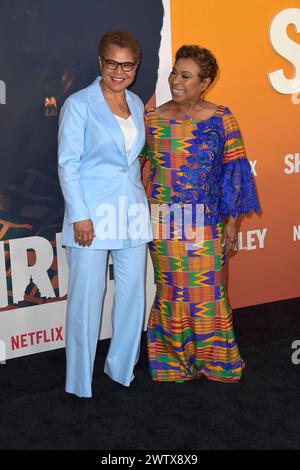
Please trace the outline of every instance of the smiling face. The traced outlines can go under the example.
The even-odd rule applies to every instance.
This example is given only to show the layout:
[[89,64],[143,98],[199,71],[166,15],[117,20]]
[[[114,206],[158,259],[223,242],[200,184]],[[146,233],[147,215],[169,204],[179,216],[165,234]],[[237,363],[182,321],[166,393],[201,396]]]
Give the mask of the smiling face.
[[204,92],[209,85],[210,81],[209,77],[202,80],[200,76],[201,72],[199,65],[191,58],[180,58],[175,63],[172,71],[169,77],[169,85],[173,101],[177,103],[193,103],[199,101],[203,92]]
[[[111,92],[119,92],[124,91],[127,87],[131,85],[134,80],[138,64],[131,50],[127,48],[123,48],[118,46],[112,45],[106,49],[104,57],[99,57],[99,62],[104,84]],[[114,62],[122,63],[125,70],[123,70],[121,65],[117,65],[113,71]],[[134,64],[131,70],[127,70],[131,68],[129,64]]]

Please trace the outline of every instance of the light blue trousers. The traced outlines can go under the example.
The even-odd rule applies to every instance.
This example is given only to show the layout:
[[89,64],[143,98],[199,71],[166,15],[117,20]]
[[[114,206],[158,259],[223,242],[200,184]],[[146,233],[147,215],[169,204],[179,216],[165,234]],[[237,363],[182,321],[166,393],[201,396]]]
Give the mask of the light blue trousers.
[[[66,359],[67,363],[66,380],[66,392],[75,394],[80,397],[92,397],[92,376],[101,320],[103,299],[106,281],[108,250],[96,250],[66,247],[69,269],[69,287],[66,322]],[[113,333],[105,363],[104,371],[114,380],[126,386],[134,379],[133,370],[139,356],[141,336],[143,326],[145,306],[145,284],[146,244],[131,248],[110,250],[113,259],[115,288],[112,316],[112,323]]]

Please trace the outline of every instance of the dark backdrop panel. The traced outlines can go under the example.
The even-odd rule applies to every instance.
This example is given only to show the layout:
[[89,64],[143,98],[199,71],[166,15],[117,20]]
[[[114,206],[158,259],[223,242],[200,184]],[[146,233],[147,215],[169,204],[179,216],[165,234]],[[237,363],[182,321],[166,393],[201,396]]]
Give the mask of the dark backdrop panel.
[[[163,17],[163,5],[159,0],[0,0],[1,11],[0,22],[0,79],[6,83],[6,104],[0,104],[0,146],[1,162],[0,185],[0,215],[2,231],[2,240],[40,234],[52,241],[61,228],[63,209],[63,202],[57,178],[57,130],[58,112],[66,97],[92,82],[98,73],[98,62],[97,55],[99,39],[104,32],[113,29],[128,29],[141,41],[143,55],[137,78],[132,89],[146,102],[154,94],[159,60],[158,55]],[[58,108],[50,108],[50,115],[45,115],[45,97],[55,97]],[[6,266],[9,272],[9,256]]]
[[[25,194],[20,195],[20,190],[27,180],[27,192],[35,191],[45,197],[54,195],[57,191],[52,185],[56,179],[56,150],[57,116],[45,116],[44,103],[46,95],[57,97],[58,111],[64,100],[68,95],[90,83],[98,73],[97,52],[99,37],[108,30],[119,28],[127,29],[134,33],[142,44],[143,56],[137,79],[132,89],[146,102],[154,92],[158,66],[158,53],[163,12],[161,1],[149,0],[1,0],[0,35],[0,79],[6,81],[7,91],[7,105],[0,105],[0,139],[1,159],[0,194],[7,196],[6,207],[11,206],[10,214],[32,216],[34,221],[38,214],[33,200],[27,202]],[[44,175],[43,183],[34,178],[37,172],[42,171]],[[32,176],[28,182],[28,170],[36,170]],[[8,189],[12,184],[17,186],[14,193]],[[26,203],[33,208],[22,212]],[[53,205],[54,213],[57,208]]]

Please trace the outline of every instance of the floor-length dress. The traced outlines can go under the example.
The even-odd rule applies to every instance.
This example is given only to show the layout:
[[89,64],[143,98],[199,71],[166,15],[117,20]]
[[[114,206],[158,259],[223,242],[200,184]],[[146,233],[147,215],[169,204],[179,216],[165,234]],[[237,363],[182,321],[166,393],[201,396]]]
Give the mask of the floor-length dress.
[[[225,279],[226,256],[221,245],[224,222],[228,216],[245,214],[252,210],[259,211],[256,192],[249,163],[246,156],[238,125],[229,108],[220,105],[213,116],[200,122],[167,119],[158,115],[155,108],[150,108],[145,115],[147,139],[144,155],[140,159],[147,157],[150,161],[150,170],[146,190],[154,225],[156,224],[154,239],[150,244],[150,251],[153,263],[157,291],[150,315],[147,334],[150,371],[152,379],[158,381],[184,381],[205,375],[209,379],[226,382],[234,382],[240,379],[244,364],[239,352],[232,325],[232,312],[228,303]],[[167,206],[174,204],[179,208],[189,207],[193,214],[189,220],[194,229],[197,222],[194,209],[198,204],[204,208],[203,232],[204,241],[190,241],[183,232],[178,237],[178,220],[171,219],[169,237],[161,234],[166,223],[161,213],[157,216],[157,204]]]

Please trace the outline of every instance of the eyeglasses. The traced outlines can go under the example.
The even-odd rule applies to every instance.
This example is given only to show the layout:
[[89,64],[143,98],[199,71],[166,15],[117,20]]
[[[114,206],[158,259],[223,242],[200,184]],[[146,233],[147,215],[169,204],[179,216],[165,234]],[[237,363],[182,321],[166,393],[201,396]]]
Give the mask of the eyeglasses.
[[135,63],[129,62],[123,62],[121,63],[113,60],[107,59],[103,57],[103,59],[105,62],[106,67],[110,70],[115,70],[118,68],[119,64],[124,72],[128,72],[132,71],[135,65]]

